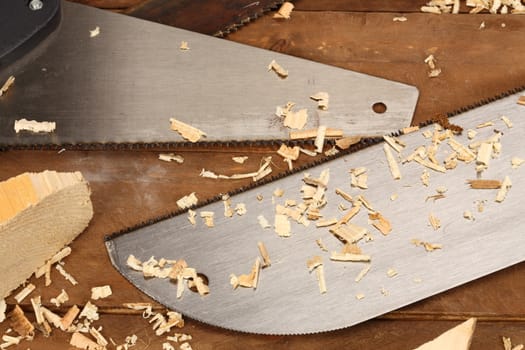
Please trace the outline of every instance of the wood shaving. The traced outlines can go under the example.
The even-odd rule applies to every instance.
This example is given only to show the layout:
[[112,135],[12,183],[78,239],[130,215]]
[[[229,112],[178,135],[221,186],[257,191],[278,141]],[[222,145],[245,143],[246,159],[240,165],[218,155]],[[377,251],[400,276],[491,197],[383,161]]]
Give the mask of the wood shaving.
[[287,112],[284,118],[283,122],[284,126],[289,128],[292,129],[303,129],[307,122],[308,118],[308,113],[307,109],[301,109],[296,112],[291,110]]
[[369,231],[364,227],[360,226],[350,223],[340,225],[336,225],[335,227],[330,228],[330,232],[338,238],[343,241],[349,243],[355,243],[362,239]]
[[339,151],[336,146],[333,146],[333,147],[324,152],[324,155],[328,157],[334,156],[339,153]]
[[200,217],[204,219],[204,222],[206,226],[211,228],[214,227],[214,212],[210,211],[201,211],[200,213]]
[[496,196],[495,202],[503,202],[509,190],[512,186],[512,184],[510,178],[507,176],[506,175]]
[[520,350],[524,349],[525,345],[521,344],[520,344],[513,346],[511,339],[508,337],[502,337],[503,347],[504,345],[504,350]]
[[512,157],[511,162],[511,166],[513,169],[517,169],[518,168],[524,163],[525,163],[525,159],[524,159],[517,157]]
[[475,138],[477,134],[477,131],[473,130],[474,129],[469,129],[467,132],[467,136],[469,140],[471,140]]
[[490,121],[488,121],[477,125],[476,128],[479,129],[489,127],[494,125],[494,122]]
[[[317,129],[307,129],[309,130],[292,131],[291,130],[289,135],[291,140],[302,139],[309,139],[316,138],[319,134],[319,130]],[[343,136],[343,132],[341,129],[327,128],[326,129],[324,133],[324,136],[328,138],[340,138]]]
[[389,146],[393,148],[397,153],[401,153],[401,152],[405,146],[405,144],[400,140],[398,138],[385,135],[383,138]]
[[5,301],[5,299],[0,299],[0,323],[2,323],[6,318],[6,313],[7,305]]
[[181,41],[179,48],[182,51],[186,51],[190,49],[187,41]]
[[365,294],[363,293],[359,293],[355,295],[355,296],[357,300],[361,300],[365,298]]
[[290,237],[291,235],[291,225],[288,216],[283,214],[275,214],[274,225],[275,232],[281,237]]
[[501,188],[502,184],[502,181],[498,180],[482,179],[478,179],[474,180],[467,180],[467,182],[470,186],[470,188],[475,189],[497,189]]
[[270,64],[268,66],[268,71],[274,71],[277,75],[279,77],[283,79],[287,78],[288,76],[288,71],[286,70],[274,60],[272,60]]
[[260,241],[257,244],[258,248],[262,258],[263,258],[262,267],[263,268],[269,267],[271,264],[271,260],[266,247],[264,243]]
[[324,269],[322,259],[320,256],[315,256],[307,260],[307,267],[309,270],[311,272],[315,270],[318,283],[319,290],[321,294],[323,294],[327,292],[326,282],[325,280]]
[[15,305],[14,309],[10,313],[8,317],[10,320],[10,325],[12,329],[22,337],[27,337],[33,335],[34,330],[34,326],[29,321],[22,310],[19,305]]
[[406,22],[408,20],[407,17],[403,16],[396,16],[398,17],[393,17],[393,21],[396,22]]
[[350,146],[351,146],[360,142],[361,141],[361,137],[359,136],[354,136],[350,137],[346,137],[340,138],[336,140],[336,146],[341,149],[344,150],[350,148]]
[[171,130],[178,132],[184,139],[188,140],[193,143],[198,142],[201,138],[206,136],[206,133],[199,129],[183,122],[174,118],[170,118],[170,126]]
[[329,99],[329,94],[326,92],[318,92],[315,94],[310,96],[310,98],[318,102],[318,108],[322,110],[326,110],[328,109]]
[[525,95],[523,95],[519,97],[517,101],[517,104],[524,105],[525,107]]
[[326,135],[326,133],[327,127],[322,125],[323,126],[319,126],[317,130],[317,134],[314,141],[314,144],[316,148],[316,152],[318,153],[322,153],[323,148]]
[[231,175],[231,176],[216,174],[213,172],[208,170],[202,169],[200,175],[201,177],[215,179],[228,179],[235,180],[239,179],[252,178],[253,181],[257,181],[261,179],[270,174],[272,170],[270,166],[272,158],[273,157],[269,156],[263,159],[263,163],[257,171],[249,173],[235,174]]
[[109,343],[101,333],[101,332],[93,327],[90,327],[89,332],[95,339],[98,345],[99,345],[103,347],[107,346]]
[[253,266],[250,273],[237,276],[233,274],[230,275],[230,283],[234,289],[239,287],[251,288],[256,289],[258,284],[259,274],[261,267],[260,259],[257,257]]
[[73,322],[76,318],[80,312],[80,310],[76,305],[72,305],[68,310],[65,315],[61,318],[60,323],[61,323],[60,328],[61,330],[65,331],[69,329],[69,328],[73,323]]
[[246,206],[245,203],[238,203],[234,209],[237,215],[241,216],[246,214],[247,212]]
[[386,236],[387,235],[391,232],[392,228],[390,221],[385,218],[381,213],[377,212],[373,212],[369,213],[369,219],[374,227],[378,230],[384,235]]
[[352,262],[367,262],[371,261],[371,257],[369,255],[361,254],[344,253],[336,252],[332,252],[329,258],[333,261]]
[[290,17],[290,15],[294,7],[293,3],[289,2],[284,2],[279,9],[273,16],[274,19],[289,19]]
[[248,156],[238,156],[236,157],[232,157],[232,160],[237,163],[240,164],[244,164],[245,162],[248,158]]
[[167,153],[162,154],[159,154],[159,155],[158,159],[167,162],[171,162],[173,161],[177,163],[181,164],[184,162],[184,158],[180,155],[176,155],[173,153]]
[[368,188],[367,183],[368,177],[367,173],[367,169],[363,167],[358,167],[360,168],[355,168],[350,170],[351,178],[351,185],[352,187],[356,187],[362,189],[366,189]]
[[7,79],[4,83],[0,88],[0,96],[1,96],[6,93],[13,84],[15,81],[15,77],[11,75],[11,76],[7,78]]
[[412,243],[416,246],[422,246],[424,247],[426,251],[431,252],[437,249],[442,249],[442,244],[436,243],[425,242],[418,239],[412,239],[411,242]]
[[70,340],[70,345],[71,345],[77,348],[89,350],[102,350],[104,346],[101,346],[95,342],[84,335],[78,332],[74,332]]
[[73,285],[77,285],[78,283],[74,277],[66,271],[65,270],[62,265],[58,264],[55,267],[63,277]]
[[64,303],[69,300],[69,296],[65,290],[63,288],[57,297],[53,298],[50,299],[50,302],[54,304],[57,307],[59,307]]
[[184,196],[178,200],[177,201],[176,203],[179,208],[183,210],[194,206],[198,203],[198,199],[194,191],[188,195]]
[[512,128],[513,126],[513,124],[509,118],[505,116],[501,116],[500,119],[504,122],[507,127],[508,128]]
[[393,179],[397,180],[401,179],[401,174],[397,162],[392,154],[390,150],[390,146],[388,144],[384,144],[383,147],[384,152],[386,156],[387,160]]
[[110,286],[108,285],[103,285],[105,286],[95,287],[91,288],[91,299],[96,300],[105,298],[113,294]]
[[371,264],[366,264],[365,266],[359,273],[355,278],[354,281],[356,282],[360,282],[365,275],[369,272],[371,268]]
[[186,342],[184,343],[182,343],[179,348],[181,350],[192,350],[192,348],[190,344]]
[[99,319],[98,308],[97,306],[88,301],[86,303],[78,316],[80,318],[81,318],[85,317],[87,320],[92,321],[97,320]]
[[21,291],[14,296],[14,298],[19,305],[35,288],[36,288],[34,284],[30,283],[24,287]]
[[97,25],[94,29],[89,31],[90,33],[90,38],[93,38],[99,35],[100,33],[100,27],[98,26]]
[[440,221],[433,213],[429,214],[429,218],[428,219],[430,224],[434,230],[438,230],[441,226],[441,222]]
[[192,225],[196,225],[196,220],[195,218],[197,214],[196,213],[194,210],[189,209],[188,212],[188,217],[187,217],[189,221]]
[[335,191],[335,193],[343,198],[348,201],[353,203],[354,201],[351,195],[350,195],[342,190],[338,188],[336,188]]
[[271,226],[268,220],[267,220],[262,214],[257,217],[259,225],[264,229],[271,228]]
[[473,221],[474,219],[474,217],[471,211],[467,210],[463,212],[463,216],[465,219]]
[[14,127],[15,132],[18,133],[21,131],[28,131],[34,133],[50,133],[56,130],[56,122],[50,122],[44,121],[40,122],[35,120],[28,120],[24,118],[19,120],[15,120]]
[[424,62],[428,65],[429,69],[428,73],[428,77],[433,78],[439,76],[441,73],[441,69],[436,67],[436,61],[435,57],[431,54],[429,56],[425,58]]
[[391,278],[392,278],[398,275],[398,274],[397,270],[393,268],[389,268],[387,271],[387,276]]
[[320,238],[316,240],[316,243],[319,248],[323,251],[328,252],[328,250],[324,243],[323,242],[321,238]]
[[5,349],[9,347],[14,345],[18,345],[23,338],[24,337],[18,336],[20,337],[14,337],[7,335],[3,335],[2,338],[3,343],[0,344],[0,349]]
[[331,218],[333,219],[328,219],[320,220],[317,222],[316,223],[316,227],[327,227],[335,225],[339,222],[338,221],[336,218]]

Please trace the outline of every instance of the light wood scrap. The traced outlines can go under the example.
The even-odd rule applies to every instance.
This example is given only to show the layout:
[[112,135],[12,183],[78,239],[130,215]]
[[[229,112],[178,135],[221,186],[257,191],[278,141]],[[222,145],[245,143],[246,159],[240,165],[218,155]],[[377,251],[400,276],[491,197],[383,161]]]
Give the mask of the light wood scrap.
[[203,218],[204,222],[206,226],[211,228],[214,227],[214,212],[210,211],[201,211],[200,213],[200,217]]
[[1,323],[5,320],[6,316],[5,312],[6,314],[7,305],[5,301],[5,299],[0,299],[0,323]]
[[27,318],[22,310],[19,305],[15,305],[14,309],[9,313],[8,317],[10,321],[10,325],[13,330],[21,336],[24,337],[31,336],[34,331],[34,327],[30,321]]
[[184,162],[184,158],[180,155],[176,155],[173,153],[162,153],[164,154],[159,154],[159,155],[158,159],[167,162],[171,162],[173,161],[177,163],[181,164]]
[[442,244],[436,243],[425,242],[418,239],[412,239],[411,242],[412,243],[416,246],[422,246],[424,247],[426,251],[431,252],[437,249],[442,249]]
[[369,215],[369,219],[374,227],[378,230],[384,235],[386,236],[387,235],[391,232],[392,228],[390,221],[385,218],[380,212],[370,212]]
[[273,16],[274,19],[289,19],[290,17],[290,15],[294,7],[293,3],[289,2],[284,2],[279,9]]
[[525,106],[525,95],[523,95],[519,97],[517,101],[518,104],[523,105]]
[[336,146],[341,149],[344,150],[349,148],[353,145],[358,143],[362,140],[360,136],[350,136],[348,137],[343,137],[336,140]]
[[80,310],[76,305],[72,305],[68,310],[65,315],[61,318],[61,326],[60,328],[64,331],[68,329],[76,318],[80,312]]
[[78,316],[80,318],[86,317],[85,318],[90,321],[97,320],[99,319],[98,308],[97,306],[88,301],[84,306]]
[[248,158],[248,156],[234,156],[236,157],[232,157],[232,160],[237,163],[240,164],[244,164],[245,162]]
[[320,125],[317,130],[317,134],[314,141],[315,149],[317,153],[322,153],[324,145],[324,143],[326,135],[327,127],[323,125]]
[[[315,138],[317,137],[319,133],[318,128],[317,129],[313,129],[294,131],[290,131],[289,135],[291,140],[300,139],[310,139]],[[327,128],[326,127],[324,134],[325,137],[330,138],[339,138],[343,136],[343,132],[341,129]]]
[[102,299],[108,297],[113,294],[112,293],[112,288],[108,285],[103,285],[105,286],[93,287],[91,289],[91,299],[95,300]]
[[518,168],[524,163],[525,163],[525,159],[524,159],[517,157],[512,157],[511,160],[511,166],[513,169],[517,169]]
[[237,276],[234,274],[230,274],[230,283],[234,289],[239,287],[251,288],[256,289],[258,284],[259,274],[261,267],[261,263],[259,257],[257,257],[253,266],[249,274],[244,274]]
[[14,298],[19,305],[35,288],[36,288],[34,284],[30,283],[29,283],[19,292],[14,296]]
[[15,81],[15,77],[11,75],[12,76],[9,76],[0,89],[0,96],[1,96],[6,93],[11,86]]
[[90,327],[89,332],[95,339],[98,345],[102,346],[103,347],[107,346],[109,344],[108,342],[98,329],[94,328],[95,327]]
[[434,228],[432,229],[437,230],[441,227],[441,223],[439,219],[432,213],[430,213],[428,218],[430,225]]
[[186,51],[190,49],[189,46],[188,42],[186,41],[181,41],[180,46],[179,44],[179,49],[182,51]]
[[367,173],[367,169],[363,167],[358,167],[360,168],[354,168],[350,170],[351,178],[351,185],[352,187],[356,187],[362,189],[366,189],[368,188],[367,183],[368,177]]
[[370,255],[362,254],[344,253],[336,252],[332,252],[330,256],[330,259],[334,261],[351,262],[369,262],[372,260],[371,259]]
[[0,240],[2,244],[0,250],[0,264],[5,267],[0,286],[0,298],[4,297],[26,280],[39,268],[45,265],[50,258],[71,241],[86,228],[93,215],[93,209],[90,199],[90,188],[80,172],[68,173],[60,173],[53,171],[45,171],[41,173],[25,173],[0,183]]
[[354,281],[356,282],[360,282],[365,275],[369,272],[371,268],[371,264],[369,263],[364,266],[363,268],[355,278]]
[[19,120],[15,120],[14,127],[15,132],[18,133],[21,131],[26,131],[34,133],[50,133],[56,130],[56,122],[52,122],[44,121],[40,122],[35,120],[28,120],[24,118]]
[[366,228],[361,226],[356,225],[351,223],[345,223],[347,224],[338,225],[330,228],[330,232],[343,241],[349,243],[353,243],[357,242],[363,238],[368,232]]
[[513,126],[513,124],[511,120],[506,116],[501,116],[500,119],[504,122],[507,127],[508,128],[512,128]]
[[413,350],[440,350],[444,349],[465,350],[469,350],[476,323],[476,318],[471,318],[466,321],[451,329],[442,334],[433,340],[418,347]]
[[201,138],[206,136],[206,133],[199,129],[183,122],[174,118],[170,118],[170,126],[171,130],[178,132],[183,138],[193,143],[198,142]]
[[289,128],[292,129],[299,129],[297,130],[304,129],[302,128],[306,125],[308,118],[308,113],[307,109],[301,109],[296,112],[291,110],[286,113],[283,123],[284,126]]
[[74,332],[71,337],[70,341],[70,345],[80,349],[93,350],[102,350],[104,347],[98,344],[94,341],[90,339],[86,336],[79,332]]
[[401,174],[397,162],[391,152],[390,147],[386,142],[383,146],[383,149],[386,156],[387,160],[393,179],[397,180],[401,179]]
[[263,242],[259,241],[257,244],[259,251],[263,259],[263,260],[262,269],[271,265],[271,260],[269,254],[265,245]]
[[470,186],[470,188],[475,189],[497,189],[501,188],[502,184],[502,181],[498,180],[484,179],[477,179],[473,180],[467,180],[467,182]]
[[69,300],[69,296],[65,290],[63,288],[60,293],[55,298],[51,298],[50,301],[52,303],[57,307],[59,307],[65,302]]
[[285,69],[279,64],[274,60],[272,60],[270,64],[268,66],[268,71],[274,71],[278,77],[284,79],[288,77],[288,71]]
[[390,278],[392,278],[398,275],[398,273],[396,269],[394,268],[389,268],[387,271],[387,276]]
[[496,196],[495,202],[503,202],[509,190],[512,186],[512,183],[509,177],[507,176],[506,175]]
[[326,110],[328,109],[329,99],[329,94],[326,92],[318,92],[310,96],[310,98],[318,102],[318,108],[322,110]]
[[71,274],[66,271],[62,265],[58,264],[56,265],[55,266],[56,270],[68,281],[73,285],[77,285],[78,283],[78,282]]

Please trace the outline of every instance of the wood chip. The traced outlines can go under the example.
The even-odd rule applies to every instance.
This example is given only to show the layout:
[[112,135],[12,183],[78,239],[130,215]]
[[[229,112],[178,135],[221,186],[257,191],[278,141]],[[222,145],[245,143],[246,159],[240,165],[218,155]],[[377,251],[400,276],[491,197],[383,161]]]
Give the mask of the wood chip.
[[61,326],[60,328],[64,331],[65,331],[71,326],[73,322],[80,312],[80,310],[76,305],[72,305],[68,310],[65,315],[61,318]]
[[30,283],[29,284],[25,286],[22,290],[15,295],[14,298],[19,305],[35,288],[36,288],[34,284]]
[[405,146],[400,140],[394,137],[389,136],[385,135],[383,138],[389,146],[393,149],[398,153],[400,153],[403,149]]
[[266,247],[264,243],[260,241],[257,244],[259,251],[263,259],[263,262],[262,267],[265,268],[271,265],[271,260]]
[[321,294],[323,294],[327,292],[324,270],[322,259],[320,256],[315,256],[310,259],[307,260],[307,267],[309,270],[311,272],[315,270],[318,283],[319,290]]
[[408,20],[407,17],[403,16],[396,16],[398,17],[393,17],[393,21],[396,22],[406,22]]
[[170,118],[171,129],[179,133],[184,139],[188,140],[193,143],[198,142],[201,138],[206,136],[206,133],[201,130],[183,122],[174,118]]
[[297,130],[304,129],[302,128],[306,125],[308,118],[308,113],[307,109],[301,109],[296,112],[294,111],[289,111],[287,112],[283,121],[283,125],[291,129],[299,129]]
[[355,168],[350,170],[351,178],[351,185],[352,187],[356,187],[362,189],[366,189],[368,188],[367,183],[368,175],[366,174],[367,170],[367,169],[363,167],[358,167],[360,168]]
[[470,186],[470,188],[475,189],[497,189],[501,188],[502,185],[502,181],[498,180],[480,179],[477,179],[473,180],[467,180],[467,182]]
[[441,223],[440,221],[433,213],[429,214],[429,218],[428,218],[430,225],[434,228],[432,229],[437,230],[441,227]]
[[500,119],[504,122],[507,127],[508,128],[512,128],[513,126],[513,124],[509,118],[505,116],[501,116]]
[[188,42],[186,41],[181,41],[179,48],[182,51],[186,51],[190,49],[189,46]]
[[437,249],[442,249],[442,244],[436,243],[425,242],[418,239],[412,239],[411,242],[416,246],[422,246],[424,247],[426,251],[431,252]]
[[339,225],[330,228],[330,232],[338,238],[343,241],[349,243],[355,243],[362,239],[369,231],[364,227],[360,226],[350,223]]
[[89,31],[90,33],[90,38],[93,38],[99,35],[100,35],[100,27],[98,26],[97,25],[94,29]]
[[328,109],[329,99],[329,94],[326,92],[318,92],[310,96],[310,98],[318,102],[318,108],[322,110],[326,110]]
[[512,157],[511,162],[511,166],[513,169],[517,169],[518,168],[524,163],[525,163],[525,159],[524,159],[517,157]]
[[525,95],[523,95],[519,97],[517,101],[518,104],[523,105],[525,106]]
[[238,287],[251,288],[256,289],[258,284],[259,274],[261,267],[260,259],[257,257],[253,266],[250,273],[237,276],[233,274],[230,275],[230,283],[235,290]]
[[5,299],[0,299],[0,323],[1,323],[6,319],[6,315],[7,303],[6,305]]
[[371,261],[371,259],[370,255],[360,254],[344,253],[336,252],[332,252],[330,256],[330,259],[334,261],[351,262],[367,262]]
[[76,279],[69,273],[64,269],[62,265],[58,264],[56,265],[55,266],[56,270],[68,281],[73,285],[77,285],[78,283]]
[[488,166],[490,160],[492,156],[492,150],[493,146],[492,144],[487,142],[482,142],[478,150],[476,161],[478,165]]
[[319,126],[317,130],[317,134],[315,140],[314,139],[314,144],[316,148],[316,152],[318,153],[322,153],[324,145],[324,141],[325,141],[327,127],[322,125],[320,126]]
[[34,331],[34,327],[30,321],[27,318],[22,310],[19,305],[15,305],[14,309],[10,313],[8,317],[10,320],[10,325],[12,329],[22,337],[27,337],[32,335]]
[[232,157],[232,160],[237,163],[240,164],[244,164],[245,162],[248,158],[248,156],[238,156],[236,157]]
[[476,318],[470,318],[470,319],[447,331],[436,338],[416,348],[415,350],[427,350],[446,349],[467,350],[470,348],[472,337],[476,324]]
[[69,296],[65,290],[63,288],[57,297],[53,298],[50,299],[50,302],[54,304],[57,307],[59,307],[64,303],[69,300]]
[[167,162],[171,162],[173,161],[177,163],[181,164],[184,162],[184,158],[180,155],[176,155],[173,153],[167,153],[162,154],[159,154],[159,155],[158,159]]
[[390,150],[390,146],[386,143],[383,145],[383,149],[386,156],[387,160],[393,179],[397,180],[401,179],[401,174],[397,162],[392,154]]
[[355,295],[355,296],[357,300],[361,300],[365,298],[365,294],[363,293],[359,293]]
[[503,202],[509,190],[512,186],[512,184],[510,178],[507,176],[506,175],[496,196],[495,202]]
[[290,15],[294,7],[293,3],[289,2],[284,2],[279,9],[273,16],[274,19],[289,19],[290,17]]
[[211,228],[214,227],[214,212],[210,211],[201,211],[200,213],[200,217],[204,219],[204,222],[206,226]]
[[490,121],[488,121],[477,125],[476,127],[477,129],[489,127],[494,125],[494,122]]
[[270,71],[274,71],[277,75],[279,77],[283,79],[287,78],[288,76],[288,71],[286,70],[274,60],[272,60],[270,64],[268,66],[268,70]]
[[[317,137],[319,133],[318,129],[307,129],[309,130],[292,131],[291,130],[289,135],[291,140],[300,139],[310,139],[315,138]],[[343,131],[340,129],[326,128],[324,135],[325,137],[330,138],[341,138],[343,135]]]
[[19,120],[15,120],[14,127],[15,132],[18,133],[21,131],[28,131],[34,133],[50,133],[56,130],[56,122],[50,122],[44,121],[40,122],[35,120],[27,120],[24,118]]
[[344,150],[348,149],[351,146],[360,142],[362,138],[359,136],[348,136],[350,137],[345,137],[337,139],[336,142],[336,146],[341,149]]
[[179,199],[176,203],[179,208],[183,210],[194,206],[198,203],[198,199],[195,193],[195,192],[190,193],[190,194],[183,197]]
[[387,235],[391,232],[392,228],[390,221],[385,218],[381,213],[377,212],[373,212],[369,213],[369,219],[374,227],[378,230],[384,235],[386,236]]
[[13,76],[11,76],[7,78],[7,79],[4,83],[0,88],[0,96],[1,96],[6,93],[11,86],[15,81],[15,77]]
[[103,285],[105,286],[95,287],[91,288],[91,299],[96,300],[105,298],[110,296],[112,293],[111,287],[108,285]]
[[291,235],[291,225],[288,216],[283,214],[275,214],[274,225],[275,232],[281,237],[290,237]]
[[398,275],[398,274],[397,270],[393,268],[389,268],[387,271],[387,276],[391,278],[392,278]]
[[371,264],[366,264],[365,266],[359,273],[354,280],[356,282],[360,282],[363,277],[369,272],[371,268]]

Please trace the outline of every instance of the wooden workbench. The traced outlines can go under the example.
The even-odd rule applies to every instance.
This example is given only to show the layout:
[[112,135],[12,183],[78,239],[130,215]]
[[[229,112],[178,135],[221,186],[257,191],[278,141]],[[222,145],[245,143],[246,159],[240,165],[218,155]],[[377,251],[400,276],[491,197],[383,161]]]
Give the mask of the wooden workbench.
[[[413,123],[472,104],[525,83],[525,66],[523,62],[523,36],[525,32],[525,16],[484,14],[434,15],[420,13],[417,1],[361,1],[349,2],[332,0],[310,1],[297,1],[291,20],[274,20],[269,14],[228,35],[226,39],[281,52],[414,85],[420,89],[420,97]],[[73,287],[54,270],[52,286],[45,288],[42,280],[30,280],[38,286],[33,295],[41,295],[46,304],[64,288],[71,298],[58,312],[63,312],[72,304],[82,305],[89,300],[91,287],[109,284],[115,293],[110,297],[96,302],[100,309],[103,334],[120,345],[129,334],[136,334],[140,339],[136,349],[160,349],[164,338],[155,336],[147,321],[121,306],[123,302],[145,302],[150,301],[114,270],[109,261],[103,241],[105,235],[177,209],[174,201],[194,190],[203,199],[240,187],[247,182],[207,180],[197,177],[202,168],[212,168],[219,173],[230,173],[241,170],[229,160],[235,155],[250,155],[243,169],[256,169],[262,156],[275,154],[276,147],[267,146],[240,149],[202,148],[174,150],[185,158],[183,165],[157,161],[158,151],[69,151],[59,154],[55,151],[11,151],[0,153],[0,181],[26,171],[50,169],[61,171],[80,170],[90,183],[95,214],[90,226],[72,245],[73,254],[65,260],[67,270],[80,282]],[[471,349],[487,350],[502,349],[501,336],[510,336],[516,344],[525,342],[525,262],[357,326],[332,332],[305,336],[266,336],[243,334],[213,327],[188,319],[182,332],[193,335],[193,349],[286,349],[290,348],[313,349],[411,349],[429,340],[468,317],[475,316],[479,321]],[[70,335],[57,331],[47,339],[39,333],[33,342],[20,344],[19,349],[67,349]],[[141,0],[84,0],[89,4],[123,12],[140,12]],[[432,52],[442,73],[436,79],[427,77],[428,67],[423,61]],[[184,17],[184,1],[174,2]],[[394,22],[393,17],[402,15],[407,18],[407,22]],[[9,326],[4,322],[0,327],[1,333]],[[27,299],[23,305],[30,312],[30,305]],[[8,298],[11,308],[14,299]]]

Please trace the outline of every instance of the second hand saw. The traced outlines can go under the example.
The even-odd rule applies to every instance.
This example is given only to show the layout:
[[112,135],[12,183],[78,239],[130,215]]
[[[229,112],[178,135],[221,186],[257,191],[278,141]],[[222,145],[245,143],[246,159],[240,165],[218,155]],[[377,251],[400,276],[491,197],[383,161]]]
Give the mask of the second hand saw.
[[[143,143],[149,146],[181,143],[186,140],[170,129],[169,118],[174,118],[206,133],[205,142],[234,142],[289,139],[288,130],[275,113],[277,107],[293,102],[295,111],[307,109],[307,122],[302,129],[314,129],[323,124],[342,131],[344,135],[381,135],[409,125],[419,93],[415,87],[298,58],[117,14],[72,3],[49,0],[38,10],[31,10],[23,1],[0,5],[0,23],[13,33],[0,44],[0,81],[6,81],[11,75],[16,81],[2,96],[0,102],[0,145],[7,148],[46,145],[64,146],[73,145],[84,150],[102,144],[130,145]],[[15,132],[14,123],[22,119],[56,123],[55,131],[48,133]],[[319,92],[329,92],[330,106],[327,110],[319,109],[310,96]],[[289,72],[289,76],[279,76],[267,68],[273,62]]]

